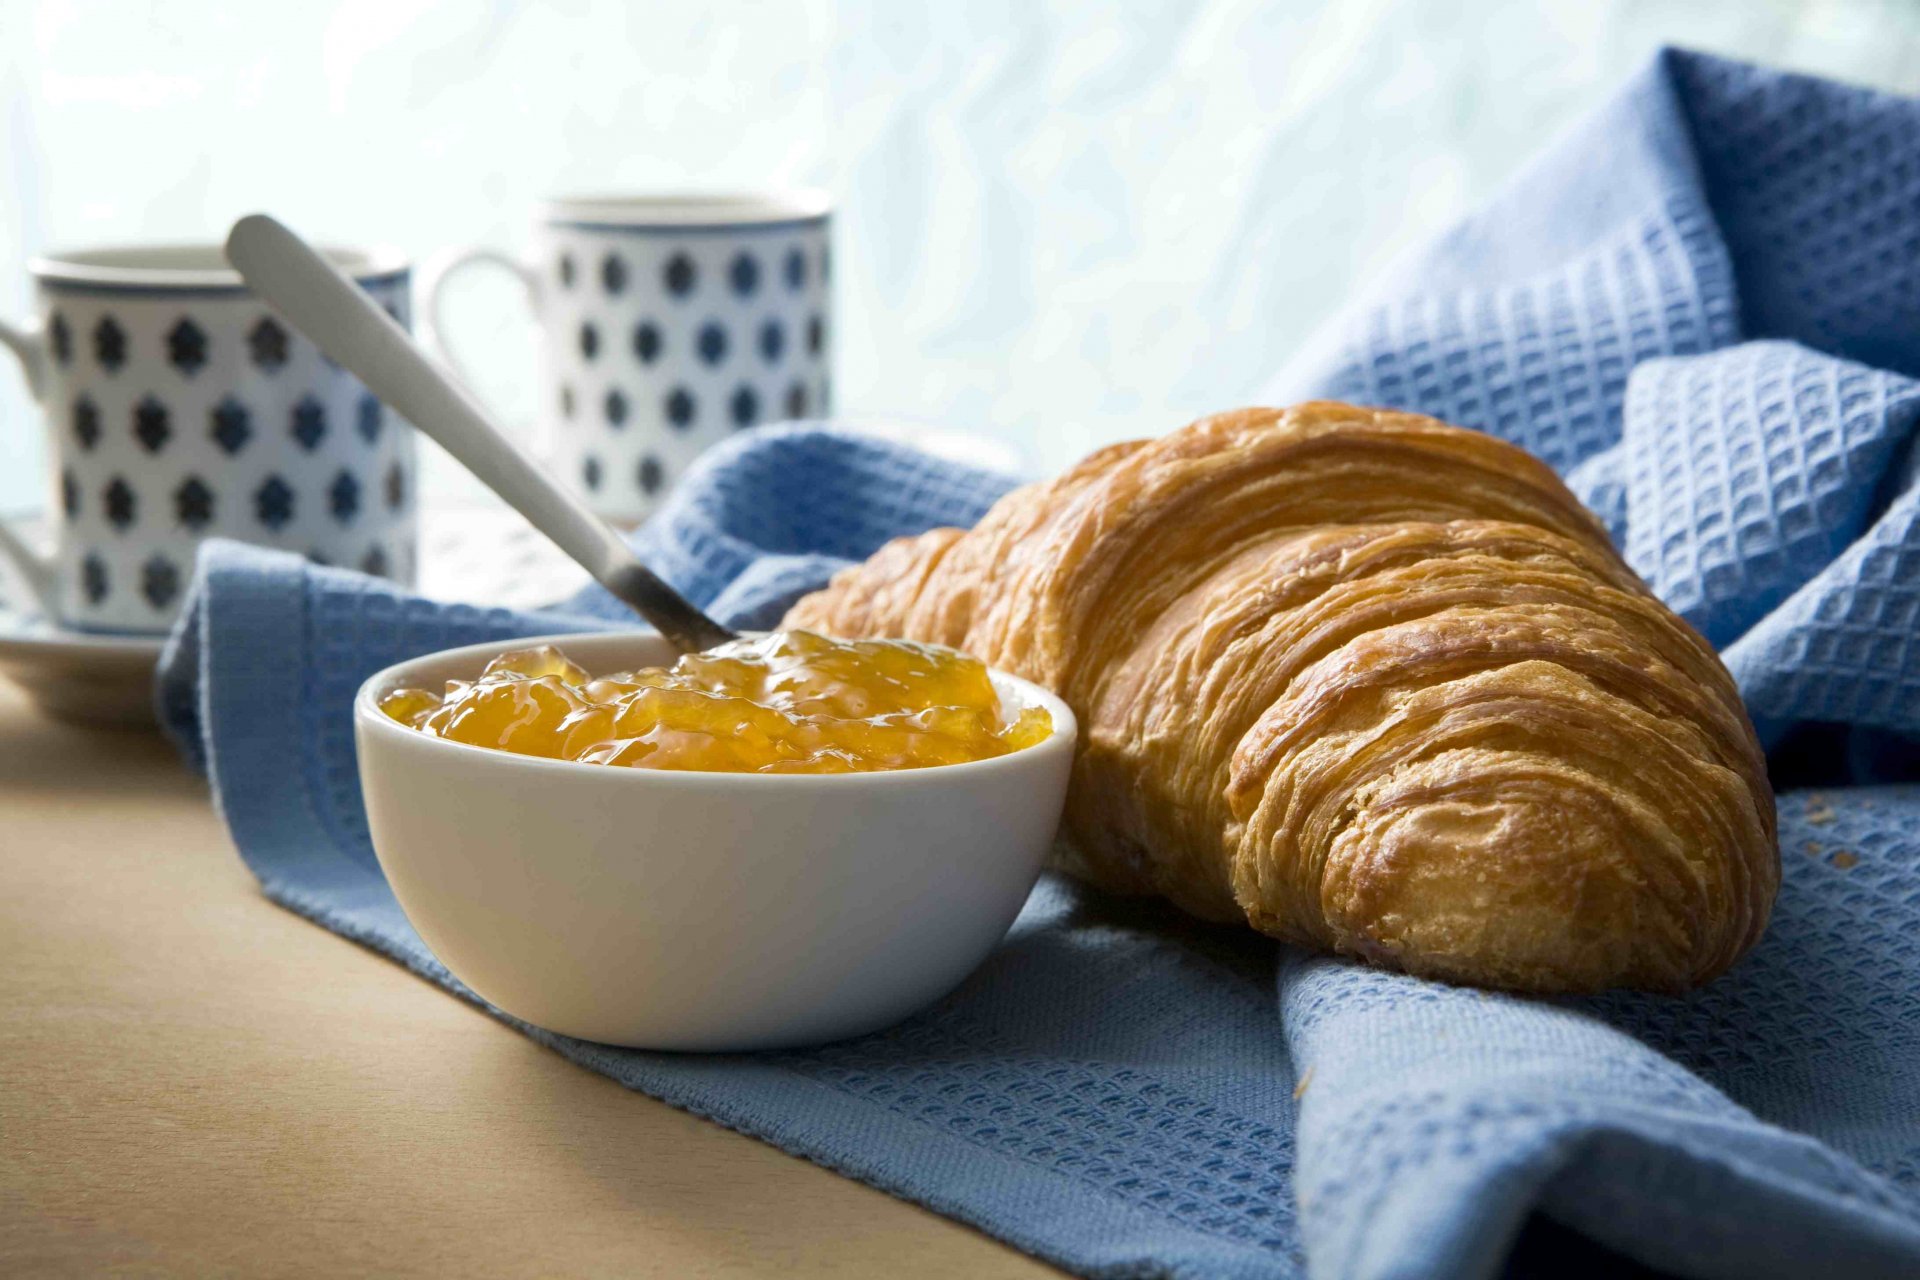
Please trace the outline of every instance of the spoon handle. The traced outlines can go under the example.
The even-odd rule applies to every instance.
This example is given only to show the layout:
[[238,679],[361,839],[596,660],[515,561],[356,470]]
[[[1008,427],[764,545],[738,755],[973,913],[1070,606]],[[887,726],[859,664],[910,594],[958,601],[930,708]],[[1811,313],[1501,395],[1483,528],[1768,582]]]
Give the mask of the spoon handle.
[[616,596],[638,612],[681,652],[698,652],[737,637],[706,615],[638,560],[616,530],[582,504],[493,425],[483,408],[426,354],[371,298],[295,233],[269,216],[256,214],[239,219],[228,236],[225,255],[253,291],[268,302],[339,365],[356,375],[379,399],[444,448]]

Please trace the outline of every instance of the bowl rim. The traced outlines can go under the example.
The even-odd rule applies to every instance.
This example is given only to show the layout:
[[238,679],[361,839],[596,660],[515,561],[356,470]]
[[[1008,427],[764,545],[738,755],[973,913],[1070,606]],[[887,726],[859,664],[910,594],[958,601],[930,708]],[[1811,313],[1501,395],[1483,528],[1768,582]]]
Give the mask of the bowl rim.
[[357,734],[389,735],[388,740],[407,749],[454,752],[497,768],[524,768],[535,772],[559,770],[572,777],[606,776],[635,778],[634,782],[611,782],[612,786],[663,786],[696,789],[737,786],[742,779],[752,779],[751,786],[791,789],[906,785],[963,771],[1017,770],[1032,767],[1056,753],[1072,751],[1078,736],[1078,720],[1071,708],[1054,693],[1033,682],[990,666],[989,675],[998,683],[1014,688],[1026,702],[1047,709],[1054,728],[1047,738],[1027,748],[985,759],[922,767],[834,774],[764,773],[628,768],[516,753],[427,735],[397,722],[379,710],[374,690],[397,687],[401,671],[422,664],[489,657],[511,648],[549,644],[564,649],[567,643],[659,638],[656,631],[637,629],[629,631],[575,631],[487,641],[419,654],[376,671],[361,682],[353,701],[353,718]]

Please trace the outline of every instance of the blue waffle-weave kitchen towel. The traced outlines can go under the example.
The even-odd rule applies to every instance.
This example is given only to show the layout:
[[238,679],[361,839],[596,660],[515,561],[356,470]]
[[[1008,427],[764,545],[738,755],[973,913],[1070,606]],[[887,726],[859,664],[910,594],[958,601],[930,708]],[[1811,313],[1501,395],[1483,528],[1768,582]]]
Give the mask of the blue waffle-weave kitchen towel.
[[[532,1034],[594,1070],[916,1201],[1089,1276],[1400,1277],[1497,1275],[1519,1238],[1528,1265],[1556,1269],[1593,1242],[1685,1276],[1920,1275],[1920,797],[1911,735],[1920,734],[1920,484],[1914,461],[1920,368],[1920,104],[1702,56],[1671,51],[1477,216],[1398,269],[1275,381],[1274,401],[1319,394],[1422,410],[1518,441],[1552,461],[1606,518],[1637,569],[1724,650],[1773,751],[1782,793],[1783,887],[1767,938],[1733,973],[1692,996],[1532,1001],[1385,975],[1047,880],[991,962],[941,1005],[890,1032],[812,1052],[726,1058],[649,1055]],[[231,545],[207,549],[194,602],[163,663],[160,696],[172,733],[206,768],[237,845],[272,898],[454,987],[399,913],[370,852],[354,777],[347,705],[364,674],[425,649],[575,626],[563,617],[425,603],[373,580]],[[975,519],[1008,482],[824,428],[798,426],[745,436],[707,458],[641,540],[676,583],[736,624],[764,623],[834,568],[898,533]],[[592,624],[619,613],[589,595],[570,606]]]

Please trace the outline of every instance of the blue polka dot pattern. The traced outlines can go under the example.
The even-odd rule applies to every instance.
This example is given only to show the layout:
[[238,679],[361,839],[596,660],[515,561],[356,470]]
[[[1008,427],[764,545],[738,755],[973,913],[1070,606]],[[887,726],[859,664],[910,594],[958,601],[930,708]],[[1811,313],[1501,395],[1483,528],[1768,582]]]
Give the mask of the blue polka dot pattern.
[[329,510],[334,519],[342,524],[350,523],[360,512],[360,484],[351,471],[341,469],[327,489]]
[[171,437],[170,415],[164,404],[150,395],[144,398],[135,406],[133,431],[136,439],[148,454],[158,453]]
[[73,432],[83,452],[91,452],[100,440],[101,432],[99,409],[90,397],[83,395],[74,402],[72,413],[72,424]]
[[324,406],[315,398],[309,394],[296,403],[291,414],[290,434],[305,451],[312,452],[325,437],[327,429]]
[[223,399],[210,413],[210,436],[227,455],[237,454],[246,444],[251,435],[249,415],[244,406],[230,396]]
[[733,423],[738,429],[754,426],[759,419],[759,399],[752,387],[747,385],[741,385],[734,392],[729,402],[730,415]]
[[610,295],[618,295],[625,291],[627,280],[627,267],[625,262],[619,255],[610,253],[602,262],[601,278],[604,289]]
[[703,362],[709,365],[716,365],[725,357],[728,347],[728,341],[725,329],[717,322],[708,322],[701,327],[696,340],[697,349]]
[[275,373],[287,363],[289,339],[287,332],[273,316],[263,316],[248,333],[248,346],[250,359],[255,366],[268,373]]
[[383,406],[377,397],[368,392],[361,395],[356,408],[356,427],[363,440],[370,444],[376,443],[380,435],[383,419]]
[[116,372],[126,363],[127,347],[125,332],[110,314],[100,320],[94,330],[93,337],[96,360],[102,369],[111,374]]
[[287,482],[277,475],[270,475],[254,493],[254,506],[256,517],[260,524],[270,530],[278,530],[293,519],[296,495]]
[[174,492],[175,515],[180,524],[192,531],[197,531],[211,522],[215,513],[215,494],[199,476],[189,476]]
[[52,315],[48,328],[49,348],[56,363],[64,368],[72,363],[72,333],[64,314],[56,310]]
[[694,423],[697,413],[697,404],[692,394],[686,388],[675,388],[667,397],[665,404],[666,417],[671,424],[678,428],[684,429],[689,427]]
[[[50,357],[48,403],[62,428],[52,505],[61,520],[59,623],[104,631],[163,632],[183,602],[199,540],[215,535],[324,554],[341,563],[356,563],[373,544],[408,564],[412,513],[378,503],[387,473],[403,500],[411,437],[368,390],[245,294],[199,289],[177,293],[160,286],[123,300],[107,285],[71,290],[58,281],[43,287],[50,354],[55,318],[66,335],[66,363]],[[404,322],[406,279],[368,283],[377,305]]]
[[205,364],[208,359],[206,334],[188,317],[182,317],[166,335],[169,361],[184,375],[192,378]]
[[683,253],[673,255],[664,268],[664,283],[667,292],[675,298],[684,298],[690,296],[697,286],[697,269],[691,258]]
[[177,597],[180,589],[180,576],[177,567],[165,557],[156,553],[143,564],[141,574],[141,593],[151,607],[157,610],[165,610],[171,606]]
[[136,493],[123,476],[114,476],[103,492],[103,510],[108,521],[115,531],[123,533],[137,521],[138,505]]
[[760,270],[758,261],[750,254],[743,252],[734,257],[728,269],[729,282],[734,293],[743,298],[752,296],[758,289]]
[[107,599],[110,588],[110,579],[104,560],[96,553],[88,553],[81,562],[81,580],[83,596],[91,604],[98,605]]
[[[824,230],[815,226],[751,227],[735,232],[557,223],[542,257],[548,262],[577,261],[593,289],[555,290],[546,350],[551,379],[545,416],[557,445],[557,467],[605,513],[628,519],[643,517],[693,456],[741,429],[786,416],[786,405],[816,412],[824,402],[827,357]],[[585,460],[590,455],[597,461],[598,487],[587,490]],[[671,448],[658,447],[663,433],[680,441]]]

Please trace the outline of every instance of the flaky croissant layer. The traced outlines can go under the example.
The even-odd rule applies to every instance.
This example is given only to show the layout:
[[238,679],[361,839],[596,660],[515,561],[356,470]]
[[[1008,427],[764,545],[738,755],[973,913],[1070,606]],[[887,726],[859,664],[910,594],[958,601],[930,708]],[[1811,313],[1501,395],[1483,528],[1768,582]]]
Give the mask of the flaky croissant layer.
[[1159,440],[1108,447],[1059,478],[1007,494],[972,531],[942,529],[894,542],[793,607],[784,624],[852,637],[897,636],[950,645],[1056,690],[1080,715],[1083,735],[1063,830],[1074,870],[1113,890],[1161,894],[1193,913],[1430,977],[1538,992],[1686,988],[1720,973],[1760,937],[1779,879],[1774,806],[1760,751],[1729,674],[1701,637],[1648,593],[1593,518],[1542,462],[1504,442],[1423,417],[1325,402],[1212,416]]

